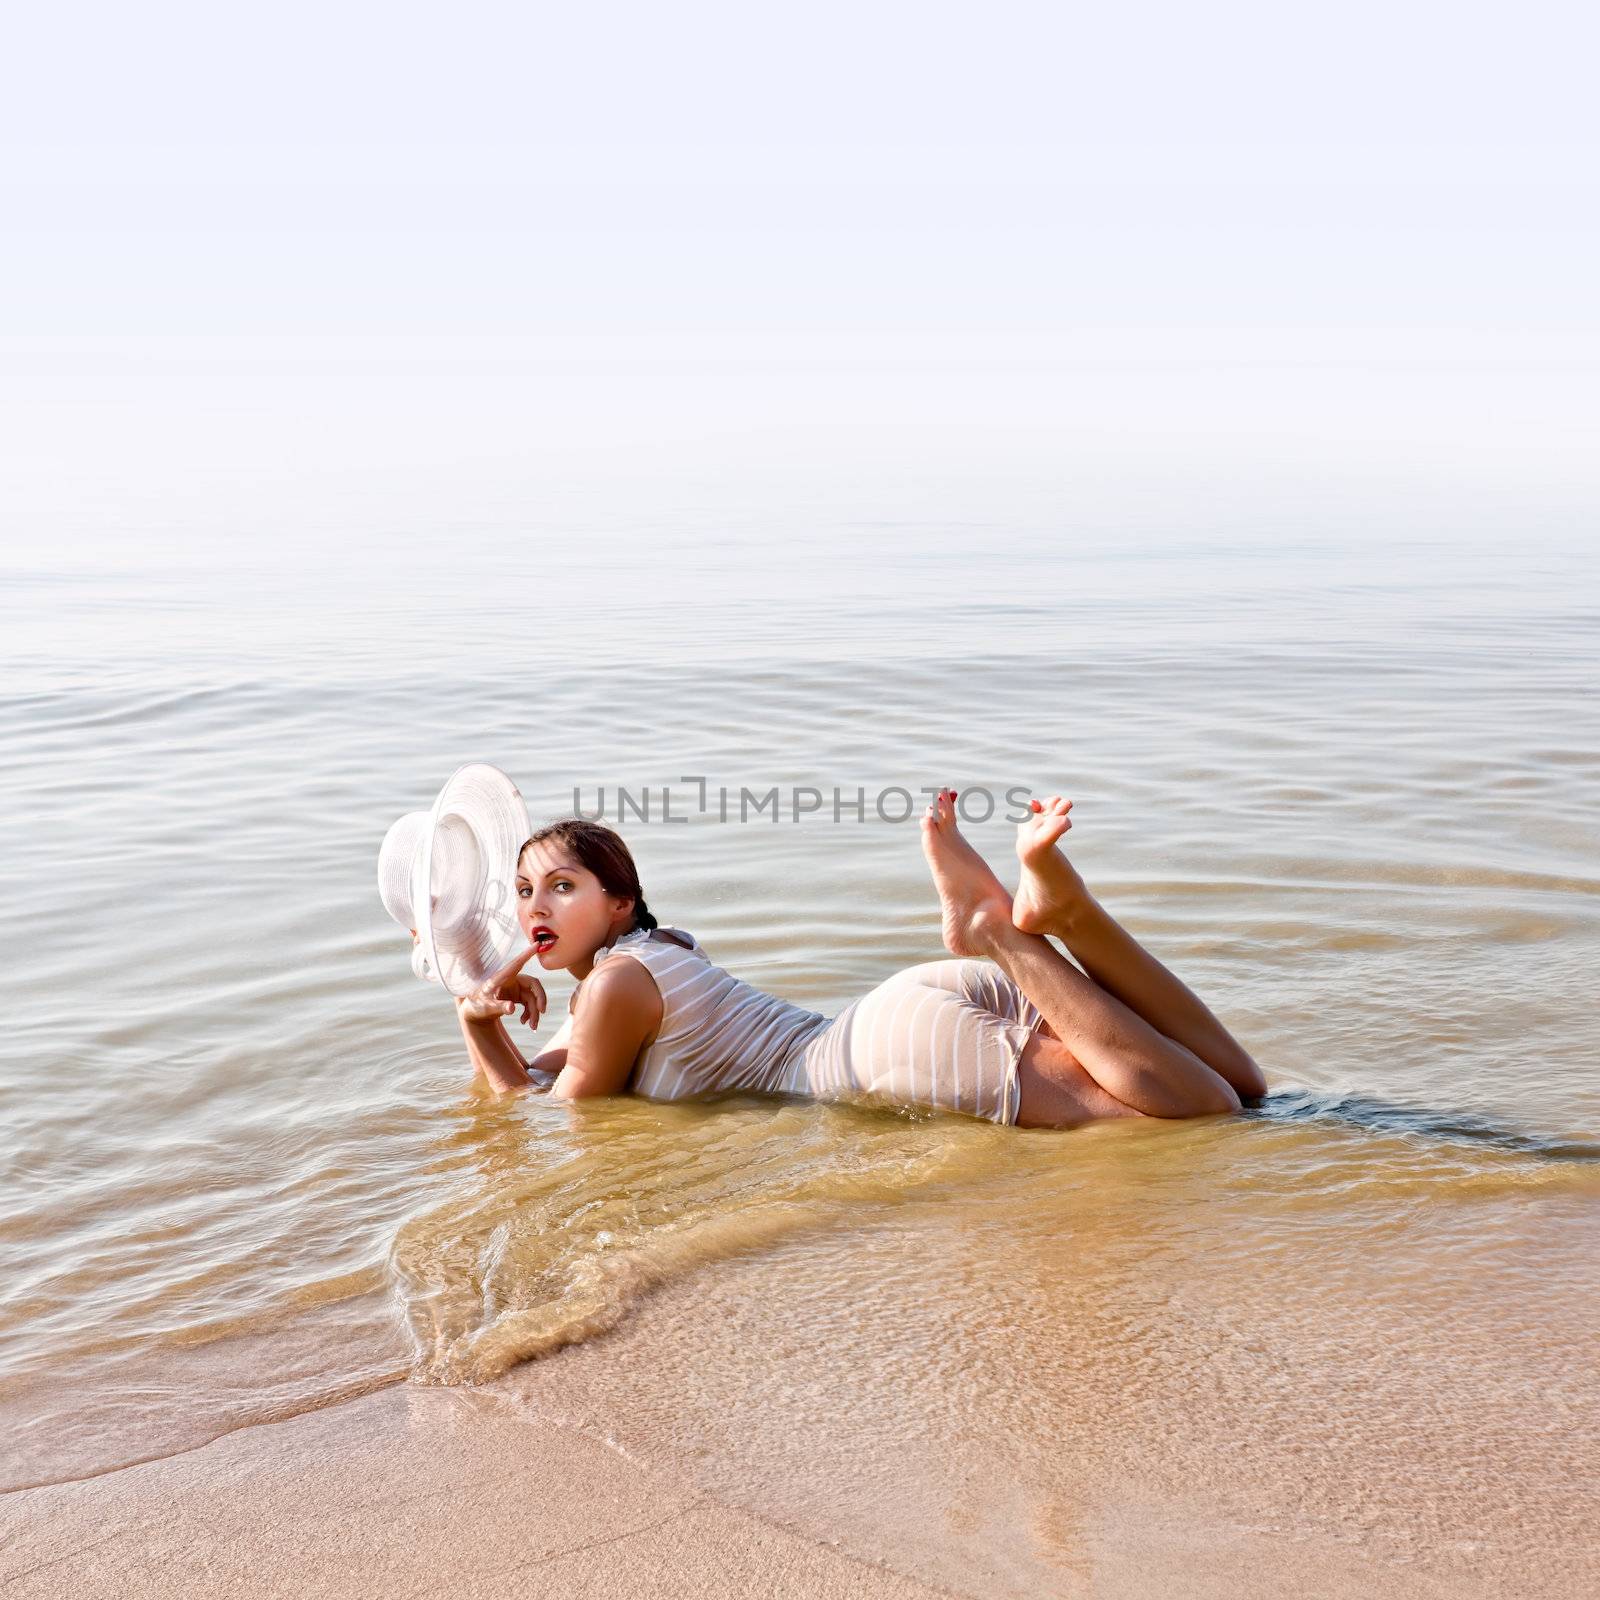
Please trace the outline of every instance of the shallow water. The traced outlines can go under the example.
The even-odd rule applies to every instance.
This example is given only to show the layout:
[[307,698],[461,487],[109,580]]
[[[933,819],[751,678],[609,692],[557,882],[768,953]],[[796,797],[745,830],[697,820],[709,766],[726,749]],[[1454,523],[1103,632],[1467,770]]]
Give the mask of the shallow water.
[[[679,524],[459,535],[447,562],[430,538],[268,562],[196,550],[13,558],[0,617],[9,663],[0,712],[9,922],[0,1224],[0,1406],[7,1486],[95,1473],[404,1377],[439,1384],[494,1378],[493,1403],[553,1410],[641,1457],[675,1461],[729,1497],[915,1571],[1008,1593],[1067,1579],[1099,1536],[1105,1484],[1139,1482],[1153,1517],[1200,1494],[1231,1527],[1359,1539],[1401,1560],[1451,1552],[1486,1569],[1570,1577],[1597,1471],[1600,1106],[1592,977],[1600,951],[1598,589],[1581,543],[1555,529],[1496,539],[922,523],[752,525],[712,516]],[[1027,1134],[951,1117],[736,1097],[706,1104],[496,1102],[472,1093],[444,997],[414,980],[373,884],[383,830],[469,758],[505,766],[539,818],[647,787],[687,813],[706,781],[711,813],[626,824],[654,907],[742,977],[827,1012],[939,945],[914,823],[881,820],[878,797],[946,782],[996,810],[967,832],[1005,875],[1012,788],[1074,796],[1073,857],[1106,904],[1207,999],[1269,1072],[1270,1098],[1241,1119]],[[719,787],[782,791],[782,819],[718,820]],[[792,789],[824,797],[793,821]]]

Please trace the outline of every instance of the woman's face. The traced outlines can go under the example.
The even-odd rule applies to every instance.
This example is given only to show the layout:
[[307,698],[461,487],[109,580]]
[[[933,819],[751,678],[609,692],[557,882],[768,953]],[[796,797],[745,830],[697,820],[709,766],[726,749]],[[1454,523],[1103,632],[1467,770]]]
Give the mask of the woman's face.
[[581,979],[590,970],[595,952],[631,926],[633,900],[609,894],[594,873],[577,863],[567,848],[553,841],[528,845],[519,861],[515,883],[518,923],[524,936],[536,947],[538,965],[545,970],[574,970]]

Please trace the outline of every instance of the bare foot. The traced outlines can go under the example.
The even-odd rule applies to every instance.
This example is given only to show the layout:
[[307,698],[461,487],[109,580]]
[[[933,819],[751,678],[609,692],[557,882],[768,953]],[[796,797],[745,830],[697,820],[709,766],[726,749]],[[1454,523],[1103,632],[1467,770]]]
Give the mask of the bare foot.
[[1010,929],[1012,921],[1011,898],[988,865],[958,830],[955,811],[955,791],[946,790],[929,806],[922,819],[922,843],[941,902],[943,940],[946,948],[955,956],[974,957],[987,954],[997,933]]
[[1023,870],[1012,908],[1014,926],[1028,933],[1061,935],[1089,898],[1086,885],[1056,844],[1069,828],[1072,801],[1055,796],[1030,802],[1035,814],[1018,827],[1016,850]]

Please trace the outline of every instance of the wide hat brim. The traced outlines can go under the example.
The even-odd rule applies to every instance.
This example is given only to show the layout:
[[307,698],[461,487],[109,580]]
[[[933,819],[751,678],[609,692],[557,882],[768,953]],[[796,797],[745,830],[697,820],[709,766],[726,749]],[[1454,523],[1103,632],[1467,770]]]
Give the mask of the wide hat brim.
[[516,855],[533,830],[525,801],[508,774],[485,762],[462,766],[441,789],[430,812],[411,812],[395,823],[384,840],[379,859],[379,888],[386,910],[399,923],[417,932],[412,969],[441,983],[453,995],[471,994],[525,946],[515,918]]

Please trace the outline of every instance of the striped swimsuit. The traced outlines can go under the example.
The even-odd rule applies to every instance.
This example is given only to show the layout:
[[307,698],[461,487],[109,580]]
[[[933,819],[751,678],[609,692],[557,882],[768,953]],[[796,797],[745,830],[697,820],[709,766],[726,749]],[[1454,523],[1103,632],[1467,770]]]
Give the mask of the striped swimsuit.
[[646,966],[661,993],[664,1014],[655,1039],[641,1053],[627,1087],[645,1097],[669,1101],[727,1089],[787,1094],[830,1100],[868,1098],[965,1113],[1004,1124],[1015,1123],[1019,1098],[1018,1067],[1023,1048],[1041,1023],[1041,1015],[1004,974],[986,961],[949,959],[913,966],[890,977],[831,1020],[740,981],[712,963],[692,936],[690,948],[639,930],[596,952],[595,965],[626,955]]

